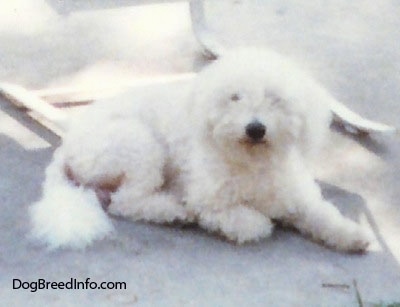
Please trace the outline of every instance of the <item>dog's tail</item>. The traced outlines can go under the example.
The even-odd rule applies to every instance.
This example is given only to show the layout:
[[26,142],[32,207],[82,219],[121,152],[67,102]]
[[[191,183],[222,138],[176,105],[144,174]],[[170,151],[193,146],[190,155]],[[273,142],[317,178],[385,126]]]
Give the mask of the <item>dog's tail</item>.
[[43,194],[40,200],[30,207],[30,214],[32,225],[31,238],[39,241],[45,244],[51,249],[62,247],[77,248],[84,248],[95,240],[101,239],[105,237],[113,231],[113,226],[107,214],[103,211],[101,206],[94,191],[75,184],[68,178],[65,172],[64,160],[61,151],[57,150],[53,160],[46,170],[46,179],[43,188]]

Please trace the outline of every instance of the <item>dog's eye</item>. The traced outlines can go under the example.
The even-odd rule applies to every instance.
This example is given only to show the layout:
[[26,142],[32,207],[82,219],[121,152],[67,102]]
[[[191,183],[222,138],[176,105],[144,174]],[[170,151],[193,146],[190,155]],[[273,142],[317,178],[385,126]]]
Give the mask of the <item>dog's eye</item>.
[[240,98],[242,98],[240,94],[236,93],[235,93],[231,95],[230,98],[231,101],[236,102],[240,100],[242,99]]
[[271,106],[275,106],[280,104],[282,100],[277,96],[268,92],[265,93],[265,98],[269,101]]
[[275,98],[271,99],[271,104],[272,106],[279,105],[281,103],[281,99],[278,97],[273,97]]

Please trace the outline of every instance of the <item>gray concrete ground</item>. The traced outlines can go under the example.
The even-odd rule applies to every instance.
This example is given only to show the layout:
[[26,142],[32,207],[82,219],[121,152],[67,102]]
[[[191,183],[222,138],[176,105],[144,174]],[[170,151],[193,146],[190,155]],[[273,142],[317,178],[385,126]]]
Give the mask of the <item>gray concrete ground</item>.
[[[39,198],[45,168],[59,139],[2,99],[0,103],[0,248],[0,301],[2,306],[118,306],[126,305],[149,306],[362,306],[400,302],[400,185],[400,142],[397,136],[350,137],[333,128],[326,149],[320,159],[319,175],[325,196],[338,205],[345,214],[367,225],[375,232],[376,241],[367,255],[348,255],[331,251],[304,238],[294,231],[278,228],[272,237],[259,243],[235,246],[196,228],[167,227],[115,220],[118,235],[112,240],[100,242],[83,252],[64,250],[49,253],[41,247],[33,244],[26,238],[28,227],[27,206]],[[52,86],[105,84],[119,80],[196,71],[206,64],[191,33],[186,1],[95,0],[91,1],[19,0],[0,3],[0,80],[19,83],[29,88]],[[207,19],[226,45],[253,44],[269,46],[296,59],[310,70],[342,101],[367,117],[400,126],[400,5],[394,1],[355,0],[351,1],[238,0],[224,1],[207,1]],[[69,281],[71,277],[83,282],[88,276],[93,281],[126,281],[127,290],[42,290],[32,293],[28,290],[12,290],[13,279],[32,282],[40,278],[50,281]]]

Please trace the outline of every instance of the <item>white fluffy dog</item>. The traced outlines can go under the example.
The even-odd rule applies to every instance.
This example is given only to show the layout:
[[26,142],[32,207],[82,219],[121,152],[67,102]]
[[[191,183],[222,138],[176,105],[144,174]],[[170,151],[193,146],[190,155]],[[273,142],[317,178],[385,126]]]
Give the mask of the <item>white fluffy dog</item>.
[[47,170],[42,199],[31,207],[33,235],[51,248],[60,247],[80,248],[106,236],[114,230],[107,212],[132,219],[164,223],[176,221],[195,222],[207,230],[220,233],[230,240],[240,243],[267,237],[271,234],[274,219],[297,228],[301,232],[335,249],[352,252],[365,251],[369,242],[369,234],[356,223],[342,216],[334,206],[322,198],[320,190],[307,166],[308,159],[318,148],[329,126],[330,114],[327,106],[333,98],[316,82],[281,55],[270,51],[253,49],[241,49],[231,52],[204,70],[186,87],[162,89],[134,97],[130,94],[95,104],[74,123]]

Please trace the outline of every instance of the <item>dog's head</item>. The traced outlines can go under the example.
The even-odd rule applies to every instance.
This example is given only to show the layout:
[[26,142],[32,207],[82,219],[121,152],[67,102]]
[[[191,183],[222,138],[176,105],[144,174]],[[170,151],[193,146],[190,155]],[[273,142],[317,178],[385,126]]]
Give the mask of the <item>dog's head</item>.
[[280,55],[270,51],[254,49],[239,49],[228,54],[202,71],[199,75],[194,87],[194,117],[204,138],[231,157],[243,160],[247,156],[251,156],[253,160],[258,158],[262,159],[270,152],[284,153],[294,146],[300,146],[303,151],[307,151],[317,143],[321,137],[321,133],[326,130],[328,119],[328,109],[321,100],[324,93],[320,86],[286,59]]

